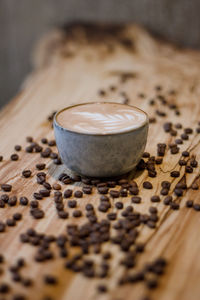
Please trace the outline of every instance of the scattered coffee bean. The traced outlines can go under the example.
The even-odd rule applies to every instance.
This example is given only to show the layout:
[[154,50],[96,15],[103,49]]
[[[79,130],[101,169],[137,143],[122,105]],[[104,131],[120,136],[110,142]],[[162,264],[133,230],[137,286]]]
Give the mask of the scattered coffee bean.
[[14,213],[13,215],[13,219],[17,221],[22,219],[22,214],[20,213]]
[[180,158],[179,163],[180,166],[184,166],[188,163],[184,160],[181,160]]
[[37,165],[36,163],[36,167],[38,170],[42,170],[45,169],[46,165],[47,164],[42,163],[38,163]]
[[21,148],[23,148],[19,145],[15,145],[14,149],[17,151],[21,151]]
[[39,193],[35,192],[33,195],[33,197],[37,200],[42,200],[43,198],[43,196]]
[[57,282],[58,282],[56,277],[52,275],[45,275],[44,277],[44,281],[46,284],[53,285],[57,284]]
[[194,190],[198,190],[199,188],[198,184],[197,183],[193,183],[191,186],[192,189]]
[[92,192],[92,187],[88,186],[84,186],[82,189],[83,193],[86,194],[91,194]]
[[68,207],[73,208],[75,208],[77,205],[77,201],[75,200],[69,200],[68,203]]
[[120,192],[116,190],[110,190],[110,196],[113,198],[118,198],[120,196]]
[[10,192],[12,189],[12,185],[8,184],[2,184],[1,187],[2,190],[6,192]]
[[67,219],[69,215],[68,212],[62,211],[58,211],[58,214],[59,218],[63,219]]
[[151,197],[151,202],[160,202],[160,197],[157,195],[155,195]]
[[103,187],[99,187],[97,188],[99,193],[102,194],[107,194],[109,189],[108,187],[104,186]]
[[13,196],[9,198],[8,203],[9,206],[15,206],[17,203],[17,197],[15,196]]
[[152,189],[153,187],[151,183],[147,181],[143,182],[143,188],[148,189]]
[[135,196],[131,198],[132,203],[138,204],[141,203],[141,199],[142,201],[141,197],[137,196]]
[[181,134],[181,139],[184,140],[188,140],[189,138],[189,137],[186,133],[182,133],[184,134]]
[[176,178],[180,176],[180,172],[178,171],[172,171],[170,174],[170,176]]
[[76,217],[77,218],[82,216],[82,212],[79,210],[75,210],[73,213],[73,217]]
[[17,161],[19,158],[18,154],[12,154],[10,157],[11,160],[13,161]]
[[173,199],[172,196],[168,196],[164,198],[163,203],[166,205],[170,205],[170,203],[171,203]]
[[175,188],[174,191],[175,195],[179,197],[181,197],[183,194],[183,190],[179,188]]
[[189,157],[189,152],[187,151],[183,151],[182,154],[183,157]]
[[7,226],[15,226],[16,225],[16,221],[13,219],[8,218],[6,221]]
[[70,189],[68,189],[64,191],[64,198],[70,198],[72,195],[72,190]]
[[56,145],[56,141],[55,140],[51,140],[47,143],[49,144],[47,145],[51,147]]
[[171,209],[176,210],[178,210],[180,206],[179,205],[179,204],[174,202],[170,202],[170,205]]
[[33,218],[38,219],[40,219],[44,217],[44,211],[40,210],[42,209],[34,208],[36,209],[32,209],[30,212],[33,217]]
[[185,168],[185,172],[188,173],[193,173],[193,168],[190,166],[186,166]]
[[74,192],[74,196],[77,198],[82,198],[83,194],[83,192],[79,190],[78,190]]
[[193,200],[187,200],[186,203],[186,207],[191,208],[189,207],[193,207]]
[[98,293],[99,292],[100,293],[104,293],[108,291],[108,290],[106,285],[101,285],[103,284],[97,286]]
[[52,186],[54,190],[61,190],[61,185],[57,183],[54,183]]
[[51,185],[47,182],[43,182],[43,184],[42,184],[45,188],[46,189],[50,191],[52,189]]
[[22,173],[23,177],[28,178],[30,177],[32,173],[31,170],[26,170],[22,171]]
[[200,204],[194,203],[193,206],[194,210],[199,211],[200,211]]
[[121,202],[116,202],[115,205],[116,208],[119,209],[123,209],[123,203]]

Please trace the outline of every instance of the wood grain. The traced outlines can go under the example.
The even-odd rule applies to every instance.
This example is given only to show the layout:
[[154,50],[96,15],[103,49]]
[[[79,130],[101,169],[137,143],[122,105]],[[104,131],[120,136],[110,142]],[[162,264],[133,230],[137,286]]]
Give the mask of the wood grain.
[[[166,180],[172,181],[170,195],[181,178],[186,181],[188,187],[194,182],[199,183],[199,167],[193,169],[193,173],[184,175],[184,168],[177,165],[183,151],[187,149],[199,162],[200,152],[199,136],[195,130],[200,120],[200,52],[181,50],[154,39],[142,29],[136,26],[130,25],[117,30],[114,35],[105,33],[108,28],[91,31],[80,27],[72,29],[73,35],[69,36],[61,31],[52,32],[38,47],[35,57],[35,69],[25,82],[20,94],[0,112],[0,127],[1,153],[4,157],[0,171],[0,183],[10,183],[14,186],[10,195],[25,196],[32,200],[32,194],[40,189],[35,178],[36,171],[35,164],[44,160],[37,154],[29,154],[24,151],[26,145],[25,136],[33,136],[38,143],[42,137],[53,138],[53,131],[47,119],[49,114],[68,105],[88,101],[109,101],[124,102],[124,91],[130,102],[146,111],[150,117],[156,117],[156,123],[150,124],[150,128],[146,150],[153,155],[157,156],[157,143],[172,143],[184,131],[179,129],[177,137],[173,137],[163,131],[163,123],[169,120],[174,124],[182,123],[184,127],[193,127],[194,133],[180,146],[180,152],[172,156],[168,147],[162,163],[156,167],[157,178],[147,177],[147,171],[134,173],[135,179],[140,187],[141,204],[133,204],[135,210],[142,213],[148,213],[151,196],[160,192],[161,181]],[[59,257],[57,248],[55,248],[56,259],[40,264],[34,262],[35,247],[20,243],[19,235],[32,226],[39,232],[58,235],[66,232],[66,225],[71,223],[82,224],[86,221],[85,215],[76,221],[72,216],[72,209],[67,208],[67,201],[63,202],[70,215],[67,221],[58,219],[52,197],[40,201],[40,206],[45,212],[45,219],[33,220],[29,213],[29,208],[20,206],[0,208],[1,221],[4,221],[16,211],[23,213],[23,219],[17,223],[16,227],[7,227],[6,232],[0,234],[0,252],[5,255],[6,263],[1,265],[4,271],[0,281],[10,283],[12,288],[11,295],[18,292],[26,295],[28,299],[42,299],[46,295],[51,295],[53,299],[69,300],[74,299],[138,299],[147,294],[153,299],[166,300],[198,300],[200,296],[199,278],[200,274],[200,264],[198,258],[200,247],[199,231],[200,223],[199,212],[185,207],[186,200],[191,199],[199,203],[199,191],[188,188],[184,195],[176,199],[180,206],[180,210],[174,211],[163,204],[163,195],[160,203],[152,204],[158,208],[160,218],[156,229],[152,230],[144,226],[139,227],[140,234],[137,241],[146,244],[145,252],[138,257],[136,270],[159,256],[164,256],[168,262],[165,274],[161,277],[158,288],[149,292],[142,283],[118,286],[117,282],[124,270],[120,263],[123,254],[115,244],[106,243],[103,248],[112,251],[111,269],[109,279],[87,279],[80,275],[63,269],[64,260]],[[26,257],[26,265],[21,273],[35,280],[32,288],[25,288],[19,283],[13,283],[8,269],[18,257]],[[47,166],[46,170],[48,182],[54,183],[58,176],[66,167],[54,165],[50,159],[45,159]],[[86,195],[81,199],[77,199],[78,205],[84,213],[85,204],[91,202],[97,207],[99,203],[99,195],[94,188],[92,195]],[[44,286],[43,275],[48,273],[58,276],[59,283],[55,286]],[[163,106],[157,98],[158,94],[162,94],[170,104],[176,104],[181,113],[178,117],[167,105]],[[19,161],[10,161],[10,156],[14,151],[14,144],[21,144],[23,149],[19,154]],[[108,293],[101,295],[97,294],[95,286],[100,283],[106,283],[109,289]],[[27,168],[32,169],[32,177],[28,179],[22,178],[21,171]],[[152,190],[142,189],[143,180],[149,180],[154,185]],[[180,170],[181,175],[178,179],[170,177],[171,170]],[[156,108],[166,112],[167,117],[154,116]],[[123,198],[125,207],[131,204],[131,197]],[[107,94],[103,97],[98,94],[99,89],[105,90]],[[154,107],[149,105],[149,99],[157,99]],[[117,200],[111,200],[113,204],[109,212],[116,211],[114,204]],[[76,191],[80,184],[68,185]],[[99,219],[105,218],[104,214],[96,211]],[[162,86],[162,90],[158,92],[154,87],[158,85]],[[116,92],[109,89],[111,85],[117,86]],[[99,255],[90,255],[98,261]],[[171,94],[170,90],[176,90],[175,95]],[[69,187],[62,185],[62,191]]]

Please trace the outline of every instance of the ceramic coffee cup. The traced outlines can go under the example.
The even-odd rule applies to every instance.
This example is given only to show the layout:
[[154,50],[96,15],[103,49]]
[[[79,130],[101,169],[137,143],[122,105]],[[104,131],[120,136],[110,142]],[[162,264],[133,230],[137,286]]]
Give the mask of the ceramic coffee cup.
[[[66,109],[77,106],[77,105],[62,109],[55,114],[53,125],[57,147],[63,163],[71,170],[81,175],[91,177],[112,177],[124,174],[132,170],[138,163],[144,151],[147,139],[148,129],[148,117],[146,113],[140,110],[140,111],[146,115],[145,121],[137,128],[122,132],[105,134],[83,133],[70,130],[61,126],[57,121],[57,116]],[[85,105],[84,104],[77,104],[79,105]]]

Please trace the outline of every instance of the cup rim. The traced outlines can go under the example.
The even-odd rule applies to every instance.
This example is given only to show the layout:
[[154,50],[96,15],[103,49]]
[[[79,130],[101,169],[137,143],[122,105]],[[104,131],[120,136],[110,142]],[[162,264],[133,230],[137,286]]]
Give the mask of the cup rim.
[[[57,126],[68,132],[69,132],[82,135],[93,136],[108,136],[119,135],[135,131],[143,127],[149,123],[149,118],[147,113],[141,109],[133,105],[125,104],[117,102],[113,102],[103,101],[104,102],[96,101],[98,102],[93,101],[91,102],[85,102],[72,105],[65,107],[56,112],[56,113],[54,116],[53,123]],[[68,129],[65,127],[64,127],[57,122],[57,116],[62,112],[66,110],[74,107],[83,105],[87,105],[88,104],[116,104],[123,105],[135,108],[142,112],[146,115],[146,120],[139,126],[138,127],[122,131],[123,132],[105,133],[94,133],[80,132],[73,130]]]

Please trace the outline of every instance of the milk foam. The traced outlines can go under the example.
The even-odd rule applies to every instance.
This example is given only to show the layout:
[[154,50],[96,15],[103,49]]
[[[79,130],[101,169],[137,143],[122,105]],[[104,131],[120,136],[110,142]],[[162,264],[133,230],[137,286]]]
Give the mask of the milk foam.
[[57,116],[57,120],[58,124],[67,129],[73,131],[81,133],[92,134],[109,134],[128,131],[132,129],[135,129],[143,125],[147,121],[147,117],[145,113],[137,108],[131,106],[115,103],[87,103],[89,104],[80,105],[68,108],[60,112]]

